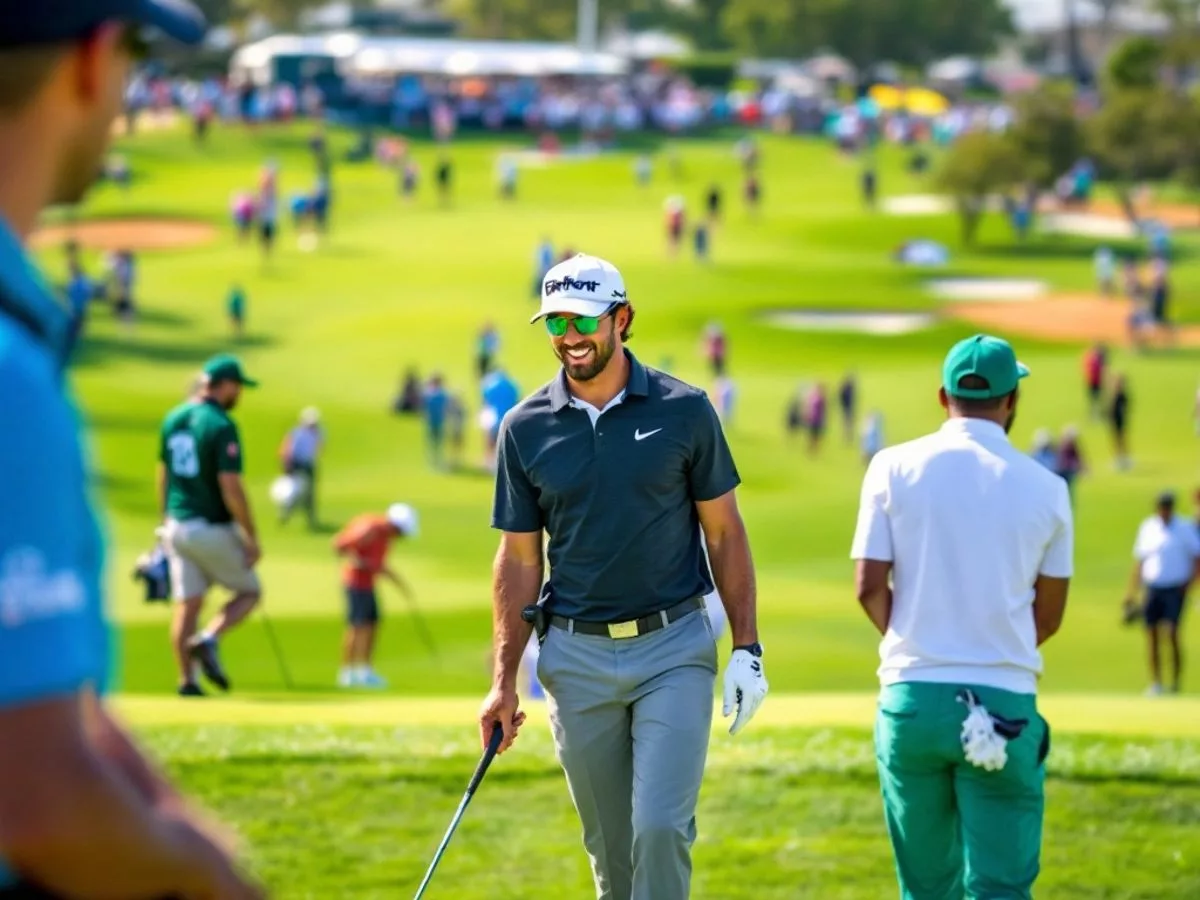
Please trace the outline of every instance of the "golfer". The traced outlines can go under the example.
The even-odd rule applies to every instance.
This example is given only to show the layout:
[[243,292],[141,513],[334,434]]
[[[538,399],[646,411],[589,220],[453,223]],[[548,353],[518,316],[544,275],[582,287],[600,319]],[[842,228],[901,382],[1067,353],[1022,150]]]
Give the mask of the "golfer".
[[[317,478],[319,457],[324,448],[325,435],[318,408],[306,407],[299,416],[299,422],[285,437],[280,449],[280,458],[285,474],[304,480],[306,487],[301,496],[309,529],[316,529],[318,525],[316,506]],[[281,512],[281,524],[286,524],[295,508],[289,503]]]
[[0,395],[0,635],[0,896],[7,899],[155,898],[249,900],[263,896],[240,875],[216,833],[154,768],[108,711],[104,699],[111,653],[101,587],[106,551],[91,498],[76,412],[64,373],[70,322],[25,247],[44,206],[78,203],[96,175],[122,102],[140,24],[152,25],[177,40],[200,41],[205,27],[196,9],[179,0],[59,0],[53,3],[5,4],[0,9],[0,376],[6,388]]
[[[243,457],[239,432],[229,413],[236,407],[244,387],[257,387],[257,382],[247,377],[238,358],[220,354],[206,362],[199,394],[169,412],[162,426],[158,472],[160,506],[164,522],[161,532],[170,562],[172,583],[177,603],[171,634],[179,672],[180,696],[204,696],[194,676],[194,663],[220,690],[229,691],[231,684],[218,655],[218,640],[250,614],[261,599],[261,585],[254,569],[261,556],[253,514],[242,480]],[[201,634],[195,634],[206,593],[214,584],[229,589],[234,595]]]
[[1038,647],[1060,629],[1072,572],[1073,520],[1065,482],[1008,442],[1019,398],[1018,382],[1029,373],[1005,341],[980,334],[954,345],[945,360],[939,398],[949,420],[935,433],[878,452],[865,475],[853,550],[858,600],[881,635],[880,691],[875,737],[885,814],[904,900],[960,900],[964,898],[1028,898],[1038,873],[1044,808],[1044,761],[1049,748],[1049,729],[1035,702],[1042,661]]
[[416,511],[406,504],[392,504],[385,515],[363,514],[354,519],[334,537],[333,545],[337,555],[347,560],[342,574],[347,603],[347,629],[343,646],[343,663],[338,679],[339,687],[386,687],[386,681],[373,669],[373,656],[380,615],[375,581],[380,575],[391,581],[412,600],[412,591],[406,582],[386,564],[386,557],[392,540],[399,537],[415,537],[419,528]]
[[1149,664],[1152,680],[1147,692],[1151,696],[1163,694],[1163,686],[1160,644],[1164,637],[1171,650],[1172,664],[1169,689],[1173,694],[1180,691],[1183,665],[1179,627],[1190,588],[1200,574],[1200,537],[1194,524],[1176,514],[1176,499],[1173,493],[1165,492],[1157,498],[1155,513],[1143,521],[1138,530],[1133,550],[1134,562],[1126,604],[1127,608],[1133,605],[1141,587],[1146,591],[1142,614],[1147,629]]
[[[563,368],[553,380],[509,413],[502,428],[492,525],[503,532],[494,570],[494,683],[479,716],[484,743],[498,721],[505,731],[501,751],[511,745],[524,718],[516,689],[519,664],[531,631],[522,614],[529,607],[542,643],[537,674],[545,689],[556,748],[578,813],[599,900],[684,900],[689,896],[696,807],[708,746],[718,653],[702,599],[714,589],[702,548],[701,529],[732,632],[733,653],[725,674],[724,715],[739,709],[730,731],[735,734],[751,719],[767,692],[757,632],[755,578],[749,545],[734,493],[740,481],[715,412],[702,391],[642,365],[625,347],[634,317],[621,276],[611,263],[580,254],[551,269],[544,280],[540,313]],[[542,532],[549,532],[549,579],[543,592]]]

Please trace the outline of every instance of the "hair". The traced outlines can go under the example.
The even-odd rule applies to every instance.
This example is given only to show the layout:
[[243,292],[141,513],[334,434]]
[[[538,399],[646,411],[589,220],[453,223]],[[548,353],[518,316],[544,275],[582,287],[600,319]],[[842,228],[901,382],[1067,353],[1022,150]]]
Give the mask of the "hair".
[[66,48],[60,44],[0,49],[0,116],[8,116],[22,112],[44,87],[62,58]]
[[[626,342],[633,337],[632,327],[635,315],[635,310],[632,303],[627,302],[623,305],[628,311],[628,319],[625,326],[620,334],[622,342]],[[614,318],[616,312],[614,310]]]
[[[1016,390],[998,397],[988,398],[968,398],[958,396],[948,391],[951,403],[958,411],[969,415],[995,413],[1003,407],[1008,398],[1016,394]],[[988,381],[981,376],[973,374],[962,376],[956,387],[963,390],[987,390],[990,386]]]

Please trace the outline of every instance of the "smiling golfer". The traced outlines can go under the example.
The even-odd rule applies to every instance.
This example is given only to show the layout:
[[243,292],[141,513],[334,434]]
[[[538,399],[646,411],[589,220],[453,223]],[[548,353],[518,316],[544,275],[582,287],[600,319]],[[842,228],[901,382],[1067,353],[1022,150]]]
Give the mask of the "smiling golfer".
[[[726,672],[724,714],[739,710],[730,730],[735,734],[751,719],[767,691],[757,634],[755,580],[749,545],[733,492],[740,481],[715,412],[702,391],[644,366],[625,349],[634,317],[621,276],[609,262],[580,254],[549,270],[543,282],[541,312],[562,368],[558,376],[507,415],[500,435],[493,526],[503,532],[494,568],[495,671],[493,687],[479,715],[485,745],[495,720],[504,726],[506,750],[523,720],[516,689],[519,664],[531,630],[521,614],[541,597],[538,676],[545,688],[557,752],[579,815],[599,900],[685,900],[689,895],[696,806],[710,735],[717,654],[703,599],[714,587],[701,547],[701,528],[732,631],[734,651]],[[542,531],[549,533],[549,580],[543,588]]]
[[1049,748],[1049,729],[1037,711],[1036,692],[1043,665],[1038,647],[1057,631],[1062,621],[1072,569],[1073,520],[1065,482],[1011,445],[1007,435],[1016,414],[1019,381],[1028,374],[1006,341],[980,334],[954,346],[944,362],[940,401],[949,418],[936,433],[877,453],[865,477],[853,550],[858,599],[882,636],[876,751],[887,822],[904,900],[959,900],[971,898],[1028,898],[1038,873],[1044,806],[1044,761]]

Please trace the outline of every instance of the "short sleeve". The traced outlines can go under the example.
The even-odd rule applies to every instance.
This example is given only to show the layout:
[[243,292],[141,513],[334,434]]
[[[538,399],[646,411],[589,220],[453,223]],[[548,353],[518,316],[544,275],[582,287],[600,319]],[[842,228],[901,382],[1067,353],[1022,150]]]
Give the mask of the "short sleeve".
[[538,501],[538,493],[522,463],[509,420],[507,417],[502,424],[497,449],[497,471],[491,524],[493,528],[510,533],[529,533],[542,530],[544,526],[544,517]]
[[83,491],[81,451],[69,405],[48,371],[40,371],[40,359],[26,365],[11,358],[0,361],[0,378],[6,386],[0,397],[0,519],[0,706],[14,706],[75,692],[88,683],[95,684],[105,665],[96,630],[98,597],[92,596],[93,579],[79,550],[92,523]]
[[1051,578],[1070,578],[1073,574],[1073,561],[1074,541],[1073,518],[1068,491],[1064,482],[1058,485],[1055,516],[1057,521],[1057,527],[1047,547],[1038,574]]
[[1143,522],[1139,527],[1135,540],[1132,553],[1134,559],[1140,561],[1145,559],[1149,552],[1147,529],[1146,523]]
[[853,560],[872,560],[884,562],[894,562],[894,551],[888,509],[890,489],[889,470],[885,454],[877,454],[870,463],[861,488],[859,510],[850,555]]
[[718,416],[710,401],[704,397],[702,409],[695,426],[693,440],[693,452],[688,471],[689,491],[694,502],[703,502],[716,499],[735,489],[741,482]]
[[230,423],[216,432],[215,440],[216,468],[219,473],[241,474],[243,469],[242,452],[239,435],[235,425]]

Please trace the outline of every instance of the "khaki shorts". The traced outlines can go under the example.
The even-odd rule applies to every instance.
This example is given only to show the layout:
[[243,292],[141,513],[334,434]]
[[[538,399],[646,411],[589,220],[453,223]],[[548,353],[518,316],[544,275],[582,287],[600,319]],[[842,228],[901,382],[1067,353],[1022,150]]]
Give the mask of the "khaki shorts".
[[169,563],[173,592],[176,600],[201,597],[214,585],[220,585],[239,594],[258,594],[262,590],[257,574],[247,566],[244,547],[234,524],[214,524],[198,519],[182,521],[169,520],[163,532],[164,543]]

